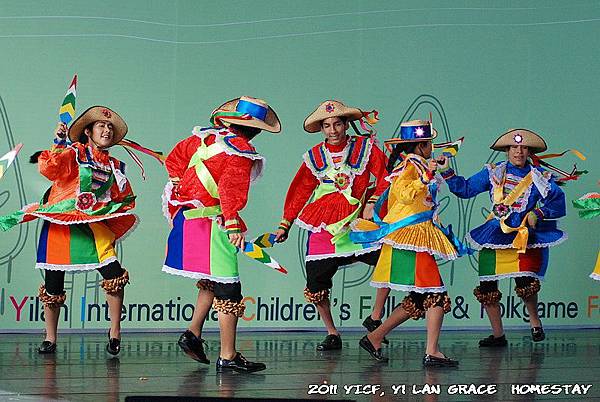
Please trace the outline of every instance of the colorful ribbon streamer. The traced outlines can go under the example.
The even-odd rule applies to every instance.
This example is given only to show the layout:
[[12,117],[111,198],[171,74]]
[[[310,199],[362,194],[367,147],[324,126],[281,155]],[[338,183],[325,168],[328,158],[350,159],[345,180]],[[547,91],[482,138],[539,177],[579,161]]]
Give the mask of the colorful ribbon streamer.
[[564,156],[566,153],[570,152],[577,156],[580,160],[586,160],[587,158],[579,151],[575,149],[570,149],[559,153],[555,153],[540,155],[531,154],[530,157],[534,166],[541,166],[556,173],[560,176],[563,176],[555,179],[558,185],[564,185],[567,181],[576,180],[581,176],[589,172],[586,170],[578,171],[576,165],[573,165],[571,172],[566,172],[543,160],[546,159],[550,159]]
[[142,178],[145,180],[146,178],[144,166],[142,161],[132,150],[132,149],[137,151],[148,155],[154,158],[158,161],[163,165],[166,158],[161,151],[155,151],[148,148],[144,147],[138,143],[132,140],[123,139],[116,145],[121,145],[129,155],[132,159],[138,166],[140,170]]
[[132,140],[127,139],[123,139],[117,144],[119,145],[133,149],[137,151],[148,155],[156,159],[160,163],[164,165],[164,161],[166,160],[166,156],[164,155],[162,151],[158,151],[147,148]]

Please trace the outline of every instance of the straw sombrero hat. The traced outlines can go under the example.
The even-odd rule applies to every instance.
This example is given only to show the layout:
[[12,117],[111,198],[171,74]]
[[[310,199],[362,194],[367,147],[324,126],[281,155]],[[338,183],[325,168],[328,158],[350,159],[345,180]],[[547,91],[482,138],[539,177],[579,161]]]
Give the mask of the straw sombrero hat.
[[363,112],[357,108],[348,107],[341,102],[336,100],[327,100],[319,105],[316,110],[311,113],[304,121],[304,130],[310,133],[315,133],[321,131],[321,122],[327,118],[336,117],[346,117],[348,121],[352,121],[360,119],[363,115]]
[[533,131],[526,129],[510,129],[499,137],[490,147],[492,150],[501,151],[506,151],[511,145],[520,145],[527,146],[532,154],[546,151],[547,147],[546,143],[542,137]]
[[111,146],[117,144],[126,136],[128,129],[127,125],[123,119],[115,112],[109,108],[104,106],[93,106],[84,111],[71,125],[68,132],[69,138],[72,142],[78,142],[83,134],[85,127],[97,121],[107,121],[111,123],[113,127],[113,138]]
[[246,96],[233,99],[223,104],[214,110],[211,116],[211,121],[215,121],[219,123],[234,124],[242,126],[253,127],[268,131],[274,133],[279,133],[281,130],[281,124],[279,119],[274,111],[264,100]]
[[396,144],[412,142],[430,141],[437,137],[437,131],[432,126],[430,121],[426,120],[412,120],[405,122],[401,122],[399,137],[390,139],[385,141],[385,144],[391,145]]

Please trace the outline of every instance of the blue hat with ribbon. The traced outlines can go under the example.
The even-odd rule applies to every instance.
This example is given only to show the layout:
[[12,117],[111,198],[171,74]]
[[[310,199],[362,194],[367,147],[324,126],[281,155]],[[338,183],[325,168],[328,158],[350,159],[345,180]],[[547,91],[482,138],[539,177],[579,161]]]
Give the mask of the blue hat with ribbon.
[[437,137],[437,131],[432,126],[431,122],[426,120],[413,120],[401,123],[399,137],[390,139],[385,141],[385,144],[393,144],[413,142],[430,141]]
[[246,96],[231,100],[223,104],[213,111],[211,115],[211,123],[217,125],[226,125],[234,124],[242,126],[253,127],[268,131],[274,133],[279,133],[281,130],[281,124],[279,118],[273,110],[264,100]]

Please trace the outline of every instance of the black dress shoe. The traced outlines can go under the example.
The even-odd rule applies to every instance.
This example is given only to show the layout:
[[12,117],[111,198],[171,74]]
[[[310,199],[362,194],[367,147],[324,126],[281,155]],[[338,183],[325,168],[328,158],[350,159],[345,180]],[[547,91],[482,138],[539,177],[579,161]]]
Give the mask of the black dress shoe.
[[47,340],[44,340],[38,348],[38,353],[41,354],[52,354],[56,352],[57,345],[54,343]]
[[383,356],[382,353],[382,348],[376,349],[375,348],[366,335],[359,341],[359,346],[366,351],[375,359],[379,361],[385,362],[389,360]]
[[485,338],[484,338],[479,341],[479,346],[482,347],[506,347],[508,344],[507,339],[506,341],[505,335],[503,335],[499,337],[495,337],[491,335]]
[[238,352],[235,357],[231,360],[224,359],[219,357],[216,363],[216,372],[221,373],[227,371],[232,371],[248,373],[265,370],[266,369],[266,365],[262,363],[249,361]]
[[[378,328],[382,323],[382,321],[380,320],[373,320],[370,315],[366,317],[362,324],[364,328],[366,328],[368,332],[372,332]],[[385,336],[381,342],[387,345],[389,342]]]
[[426,354],[423,359],[423,366],[428,367],[455,367],[459,365],[459,361],[446,357],[438,357],[431,355]]
[[531,327],[532,340],[535,342],[539,342],[544,340],[545,338],[545,333],[542,327],[533,327],[532,329]]
[[111,338],[110,334],[110,330],[109,328],[108,335],[109,340],[106,347],[106,351],[110,354],[114,356],[118,355],[120,351],[120,339],[115,338]]
[[342,347],[341,337],[338,335],[327,335],[325,339],[319,344],[317,346],[316,350],[319,351],[340,350]]
[[186,330],[180,337],[178,341],[178,344],[183,351],[185,353],[191,358],[197,361],[205,364],[209,364],[210,362],[205,353],[203,343],[206,342],[202,339],[195,336],[190,330]]

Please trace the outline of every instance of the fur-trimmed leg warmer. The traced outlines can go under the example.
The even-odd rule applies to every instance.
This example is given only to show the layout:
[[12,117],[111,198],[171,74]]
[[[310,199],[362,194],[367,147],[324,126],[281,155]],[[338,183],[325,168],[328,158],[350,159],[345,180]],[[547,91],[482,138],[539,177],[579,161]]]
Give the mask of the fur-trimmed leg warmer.
[[314,293],[310,292],[308,288],[304,288],[304,295],[307,302],[315,304],[318,304],[324,301],[328,301],[329,299],[330,290],[329,289],[325,289]]
[[211,281],[207,279],[202,279],[197,281],[196,286],[199,290],[204,290],[215,293],[214,292],[214,282]]
[[515,289],[516,294],[522,299],[527,299],[532,296],[536,294],[540,291],[541,287],[540,281],[538,279],[534,279],[531,283],[523,287],[520,287],[516,286]]
[[442,307],[445,314],[446,313],[450,312],[451,308],[451,301],[448,295],[444,293],[431,293],[433,294],[428,294],[423,303],[423,307],[425,311],[433,307]]
[[425,311],[416,304],[412,297],[409,295],[402,300],[401,306],[409,315],[412,319],[417,320],[425,316]]
[[46,307],[53,308],[59,307],[65,303],[66,297],[66,292],[64,292],[60,295],[51,295],[46,292],[45,285],[41,283],[39,290],[38,296],[40,300]]
[[242,317],[245,310],[245,304],[226,299],[219,299],[215,298],[212,305],[213,309],[220,313],[234,315],[238,317]]
[[482,292],[479,285],[473,291],[474,295],[479,302],[485,306],[496,304],[501,300],[502,296],[502,292],[496,290],[489,292]]
[[127,270],[124,270],[123,274],[119,277],[111,279],[105,279],[100,282],[100,286],[104,289],[107,294],[115,294],[120,292],[129,282],[129,275]]

